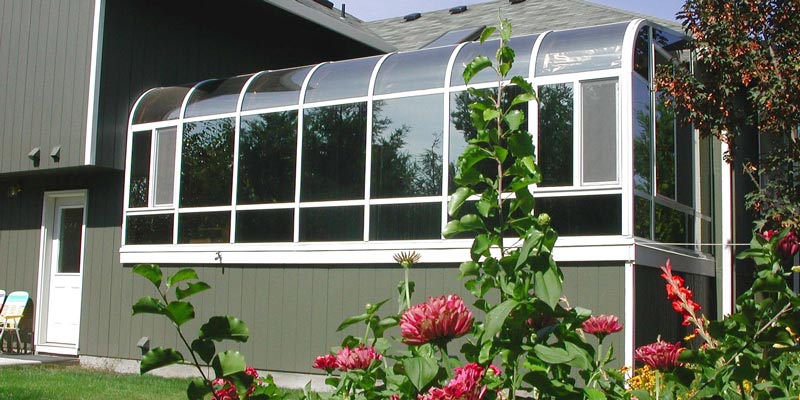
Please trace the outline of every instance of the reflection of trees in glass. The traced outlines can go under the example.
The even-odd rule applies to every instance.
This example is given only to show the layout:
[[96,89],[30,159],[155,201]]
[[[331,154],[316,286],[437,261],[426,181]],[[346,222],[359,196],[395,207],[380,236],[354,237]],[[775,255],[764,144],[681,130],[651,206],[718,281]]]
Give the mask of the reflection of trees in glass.
[[186,213],[179,215],[178,243],[226,243],[230,241],[230,212],[220,212]]
[[654,209],[654,240],[665,243],[686,243],[691,241],[689,236],[690,232],[687,221],[688,216],[681,211],[656,203]]
[[129,192],[129,207],[146,207],[148,203],[149,180],[151,136],[150,130],[143,132],[134,132],[132,142],[131,166]]
[[[385,198],[389,197],[428,196],[441,194],[442,157],[441,142],[441,107],[426,107],[418,108],[414,114],[415,121],[403,121],[403,115],[394,115],[389,111],[383,111],[391,104],[394,110],[402,111],[402,107],[419,107],[419,101],[423,103],[432,101],[437,105],[441,105],[441,96],[435,96],[427,98],[406,98],[373,102],[373,118],[371,182],[371,193],[373,197]],[[425,149],[418,148],[424,143]]]
[[650,92],[647,84],[636,79],[634,83],[634,158],[633,162],[634,168],[634,189],[648,194],[652,193],[652,158],[651,154],[652,148],[652,136],[650,104]]
[[241,117],[238,183],[237,204],[275,203],[290,202],[294,201],[297,118],[297,110]]
[[173,214],[160,214],[156,215],[131,216],[127,218],[126,233],[126,244],[130,245],[137,244],[171,244],[173,231]]
[[539,148],[539,155],[538,164],[542,174],[542,181],[540,186],[567,186],[573,184],[573,89],[571,84],[563,83],[562,84],[544,85],[539,88],[539,130],[538,134]]
[[644,26],[638,32],[635,44],[633,57],[634,71],[640,74],[644,78],[649,80],[649,64],[650,56],[649,33],[650,28],[648,26]]
[[301,175],[301,200],[306,201],[339,200],[359,199],[364,197],[364,187],[367,105],[363,102],[312,108],[304,111],[303,151]]
[[231,205],[234,126],[233,117],[209,121],[189,122],[184,127],[181,167],[180,206],[185,207]]
[[651,225],[651,199],[639,196],[634,196],[634,235],[640,237],[650,239],[651,237],[650,231]]
[[673,199],[675,199],[675,112],[673,108],[665,104],[666,96],[656,93],[656,149],[655,153],[656,163],[656,188],[657,194]]

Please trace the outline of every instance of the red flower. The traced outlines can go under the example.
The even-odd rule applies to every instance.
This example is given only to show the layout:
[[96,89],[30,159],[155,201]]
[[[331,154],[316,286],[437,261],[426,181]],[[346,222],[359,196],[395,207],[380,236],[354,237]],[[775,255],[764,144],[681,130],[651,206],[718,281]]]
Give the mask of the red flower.
[[455,368],[455,375],[447,385],[443,388],[430,388],[427,394],[418,394],[418,400],[479,400],[483,399],[487,391],[487,387],[481,384],[481,380],[488,371],[495,375],[500,375],[500,370],[496,366],[492,365],[485,369],[476,363],[470,363],[461,368]]
[[601,342],[607,335],[621,331],[623,327],[616,316],[610,315],[602,315],[598,316],[592,316],[582,324],[583,331],[589,334],[596,336]]
[[644,363],[652,368],[662,371],[670,371],[681,365],[678,361],[678,356],[684,349],[680,347],[680,341],[674,344],[662,341],[659,338],[659,341],[637,348],[634,355],[636,360]]
[[773,237],[778,234],[778,231],[776,230],[767,230],[758,234],[763,238],[768,241],[772,239],[772,237]]
[[239,398],[238,393],[235,386],[232,382],[227,380],[223,378],[218,378],[212,381],[212,385],[216,390],[214,391],[214,395],[217,400],[238,400]]
[[468,332],[472,325],[473,321],[472,313],[468,310],[459,296],[455,295],[437,297],[430,297],[428,302],[416,305],[407,310],[400,319],[400,326],[404,344],[419,345],[431,342],[441,346],[454,338],[462,336]]
[[329,354],[325,354],[327,355],[320,356],[316,358],[312,366],[312,368],[324,370],[329,373],[338,367],[335,355]]
[[336,357],[336,362],[337,366],[341,371],[345,371],[358,369],[365,370],[372,364],[373,360],[380,360],[384,357],[375,351],[374,347],[367,347],[363,345],[353,349],[345,347],[338,351]]
[[667,281],[666,286],[667,298],[672,301],[672,306],[675,311],[682,314],[684,319],[682,325],[689,326],[694,318],[699,325],[701,322],[695,314],[701,309],[701,306],[693,300],[693,292],[684,286],[684,279],[677,275],[672,275],[670,260],[668,259],[665,266],[660,267],[663,272],[661,276]]
[[789,259],[800,250],[800,242],[796,236],[793,231],[789,231],[778,243],[777,250],[781,257],[785,260]]

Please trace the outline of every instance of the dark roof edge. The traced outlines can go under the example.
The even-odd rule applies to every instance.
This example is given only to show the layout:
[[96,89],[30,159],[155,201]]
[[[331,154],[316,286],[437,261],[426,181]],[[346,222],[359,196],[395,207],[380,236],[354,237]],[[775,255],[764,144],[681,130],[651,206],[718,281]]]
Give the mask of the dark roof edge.
[[313,9],[294,0],[261,0],[267,3],[271,4],[293,14],[319,25],[378,50],[386,53],[396,51],[396,48],[378,36],[366,30],[366,27],[361,30],[338,19]]

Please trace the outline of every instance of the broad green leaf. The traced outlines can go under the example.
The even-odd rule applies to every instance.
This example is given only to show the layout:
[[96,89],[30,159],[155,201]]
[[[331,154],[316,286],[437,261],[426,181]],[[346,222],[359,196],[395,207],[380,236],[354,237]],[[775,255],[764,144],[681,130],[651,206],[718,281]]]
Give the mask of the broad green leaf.
[[507,62],[504,61],[507,59],[503,58],[504,62],[500,63],[498,69],[498,70],[502,77],[506,77],[511,68],[511,63]]
[[245,370],[247,366],[244,355],[237,351],[226,351],[217,355],[212,361],[212,365],[217,377],[225,377]]
[[254,381],[254,378],[242,371],[227,375],[226,378],[232,382],[238,393],[240,399],[256,400],[252,397],[246,395]]
[[502,39],[506,42],[510,41],[511,38],[512,26],[508,19],[503,19],[500,24],[500,34]]
[[163,315],[165,314],[165,307],[161,301],[152,297],[141,297],[132,307],[133,311],[133,315],[141,314],[145,313]]
[[212,389],[200,378],[192,378],[187,389],[187,398],[190,400],[198,400],[205,399],[208,394],[212,393]]
[[450,216],[454,216],[460,208],[469,197],[476,193],[471,188],[465,187],[459,187],[451,196],[448,205],[448,213]]
[[452,220],[448,222],[443,231],[442,234],[445,238],[451,238],[458,234],[462,232],[467,231],[461,224],[459,220]]
[[484,111],[482,116],[485,121],[491,121],[496,119],[500,117],[502,115],[501,114],[498,110],[494,109],[488,109]]
[[197,273],[192,269],[186,268],[188,269],[182,269],[177,272],[173,275],[167,278],[166,287],[169,288],[180,282],[195,279],[199,279]]
[[564,348],[553,347],[541,344],[534,345],[534,352],[537,357],[543,361],[547,363],[554,364],[564,364],[570,362],[573,358]]
[[510,131],[517,131],[522,123],[524,122],[525,116],[524,112],[515,109],[510,111],[506,114],[504,118],[508,124]]
[[369,318],[369,314],[367,313],[363,313],[363,314],[347,318],[341,323],[337,329],[337,332],[341,331],[354,324],[364,321]]
[[210,318],[208,322],[201,327],[199,337],[201,339],[208,339],[217,341],[230,340],[240,342],[246,342],[249,338],[249,329],[243,321],[231,316],[215,316]]
[[178,300],[182,300],[188,297],[211,288],[211,286],[206,283],[201,281],[202,282],[194,282],[186,284],[186,290],[179,287],[176,288],[176,297]]
[[586,350],[580,347],[573,343],[566,341],[565,344],[565,348],[568,353],[572,359],[568,364],[579,369],[589,369],[592,362],[592,358],[591,357]]
[[466,66],[464,71],[462,75],[466,84],[468,84],[475,75],[484,69],[492,66],[491,60],[487,57],[483,56],[479,56],[474,59]]
[[191,344],[191,348],[206,364],[210,364],[216,352],[215,346],[212,340],[206,339],[195,339]]
[[[522,89],[524,93],[518,96],[518,97],[524,94],[533,95],[534,98],[530,100],[535,100],[535,95],[535,91],[531,83],[526,80],[520,76],[515,76],[511,78],[511,83],[517,86]],[[512,106],[516,104],[512,100]]]
[[195,318],[195,312],[191,302],[173,301],[168,304],[165,311],[165,315],[178,327]]
[[477,276],[480,267],[478,263],[473,261],[468,261],[463,263],[459,266],[460,276],[462,278],[468,276]]
[[429,384],[437,375],[439,368],[438,362],[434,358],[420,357],[413,357],[402,360],[406,375],[414,386],[419,390],[421,390]]
[[496,31],[496,27],[490,26],[491,27],[486,27],[482,32],[480,36],[480,42],[483,43]]
[[142,358],[140,365],[140,374],[143,374],[152,370],[184,361],[184,359],[181,353],[173,349],[166,349],[162,347],[157,347],[147,352]]
[[510,107],[513,107],[519,104],[523,104],[532,101],[536,100],[536,99],[535,95],[527,93],[522,93],[518,95],[511,101]]
[[160,288],[163,276],[159,265],[153,264],[137,264],[132,270],[132,272],[142,276],[149,280],[156,288]]
[[528,231],[527,236],[521,247],[519,251],[519,257],[516,263],[517,268],[527,263],[530,254],[534,247],[538,247],[541,243],[543,236],[542,232],[536,229],[532,229]]
[[534,289],[536,297],[540,299],[554,309],[562,294],[562,281],[556,269],[550,267],[543,271],[536,271],[534,274]]
[[[498,208],[496,199],[488,198],[484,196],[476,204],[476,208],[480,215],[487,217],[490,215],[491,211]],[[492,191],[488,191],[483,193],[488,193]]]
[[460,218],[460,222],[463,228],[470,230],[481,229],[484,227],[483,222],[476,214],[466,214]]
[[504,162],[506,159],[508,155],[508,151],[506,148],[499,146],[493,146],[493,150],[500,162]]
[[519,303],[513,299],[509,299],[497,305],[497,306],[487,313],[484,329],[484,336],[485,340],[491,340],[500,330],[509,314]]
[[471,253],[473,261],[478,261],[481,256],[488,256],[490,247],[492,243],[491,239],[485,234],[481,234],[476,236],[473,242],[471,249]]
[[604,400],[607,398],[605,394],[601,391],[599,389],[591,388],[584,388],[584,393],[585,395],[587,400]]

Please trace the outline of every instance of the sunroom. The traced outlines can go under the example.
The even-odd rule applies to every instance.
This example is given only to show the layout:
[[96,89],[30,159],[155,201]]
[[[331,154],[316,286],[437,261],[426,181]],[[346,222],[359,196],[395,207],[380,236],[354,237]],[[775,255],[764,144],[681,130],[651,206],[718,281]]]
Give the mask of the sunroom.
[[[385,264],[400,250],[420,251],[428,263],[457,263],[469,258],[470,239],[444,239],[440,233],[447,222],[447,200],[455,188],[452,178],[457,159],[471,136],[467,107],[471,98],[461,76],[466,64],[479,55],[493,56],[500,43],[493,41],[458,44],[200,82],[192,85],[151,89],[139,98],[131,113],[128,140],[121,261],[125,263],[204,264]],[[719,151],[690,126],[682,126],[652,82],[656,67],[674,63],[685,36],[644,20],[514,37],[510,43],[517,56],[511,75],[521,75],[538,89],[539,101],[528,104],[528,129],[533,135],[544,180],[531,190],[537,200],[535,212],[548,212],[560,236],[555,255],[558,262],[576,267],[588,263],[618,267],[620,280],[606,290],[624,292],[624,317],[631,327],[634,315],[648,320],[647,289],[658,283],[658,267],[671,257],[675,269],[695,278],[696,289],[713,301],[715,294],[714,232],[714,165]],[[470,88],[496,88],[497,76],[486,69],[471,81]],[[632,357],[633,329],[625,337],[626,358]]]

